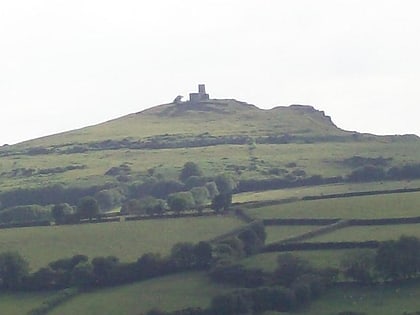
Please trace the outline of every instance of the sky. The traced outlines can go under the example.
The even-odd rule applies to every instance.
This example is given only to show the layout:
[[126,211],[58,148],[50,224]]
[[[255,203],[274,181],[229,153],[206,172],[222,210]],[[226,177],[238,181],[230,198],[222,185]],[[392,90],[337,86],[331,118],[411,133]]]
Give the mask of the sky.
[[114,0],[15,0],[0,2],[0,144],[12,144],[47,135],[92,125],[171,101],[177,96],[196,91],[198,83],[204,83],[211,98],[235,98],[265,109],[293,104],[307,104],[326,112],[341,129],[379,134],[420,134],[420,80],[420,20],[418,16],[420,4],[417,0],[215,0]]

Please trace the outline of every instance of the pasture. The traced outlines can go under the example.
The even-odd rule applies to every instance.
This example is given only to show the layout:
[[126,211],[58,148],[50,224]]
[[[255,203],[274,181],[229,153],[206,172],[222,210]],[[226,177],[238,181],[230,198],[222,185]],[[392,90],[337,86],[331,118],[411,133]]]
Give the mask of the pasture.
[[392,225],[364,226],[353,226],[347,227],[306,240],[309,242],[327,242],[332,241],[336,242],[345,241],[360,241],[375,240],[379,241],[394,240],[398,239],[402,235],[413,236],[420,237],[420,224],[396,224]]
[[247,214],[257,219],[282,218],[329,218],[352,219],[389,218],[411,217],[419,216],[418,201],[420,197],[420,192],[413,192],[411,193],[404,193],[380,195],[339,198],[332,199],[312,200],[298,201],[285,204],[274,205],[246,210]]
[[266,244],[270,244],[271,243],[280,241],[290,237],[297,236],[304,233],[320,228],[319,226],[303,225],[286,225],[282,226],[269,226],[265,227],[266,232],[267,236],[266,240]]
[[213,296],[232,290],[229,287],[215,284],[208,279],[205,273],[193,272],[167,276],[127,285],[93,291],[75,297],[59,306],[49,313],[51,315],[69,315],[78,314],[101,315],[138,315],[152,308],[157,308],[168,311],[176,310],[189,307],[208,307]]
[[0,230],[0,252],[11,250],[17,251],[29,261],[32,270],[46,265],[51,261],[77,254],[83,254],[90,257],[114,255],[124,262],[134,261],[143,254],[149,252],[156,252],[163,255],[168,254],[174,244],[180,242],[191,242],[195,243],[202,240],[207,240],[244,224],[234,217],[226,216],[215,216],[213,217],[179,218],[173,219],[105,223],[101,224],[88,224],[42,227],[34,227]]
[[14,293],[6,292],[2,292],[0,295],[0,313],[7,315],[18,315],[27,314],[31,310],[41,305],[43,301],[55,293],[48,292],[42,292],[38,293],[30,292],[32,293],[12,292]]
[[293,198],[298,199],[308,196],[320,196],[332,194],[363,192],[373,191],[390,190],[405,188],[416,188],[420,187],[420,180],[415,180],[409,181],[405,180],[403,181],[390,181],[361,183],[341,183],[325,185],[309,186],[261,191],[257,192],[247,192],[235,194],[233,197],[233,202],[239,203],[281,200],[289,199]]
[[342,250],[310,250],[300,251],[269,253],[263,253],[243,259],[241,262],[245,267],[252,268],[261,268],[267,271],[273,271],[277,266],[277,258],[280,254],[289,253],[295,256],[299,257],[308,261],[314,266],[318,268],[324,268],[328,267],[339,268],[341,260],[350,255],[354,252],[360,249],[344,249]]
[[329,291],[322,297],[314,302],[308,309],[303,311],[302,314],[313,315],[335,315],[340,312],[345,311],[362,312],[368,315],[380,314],[383,315],[403,315],[404,312],[414,313],[420,311],[420,283],[413,282],[401,284],[370,286],[354,286],[339,288],[335,288]]

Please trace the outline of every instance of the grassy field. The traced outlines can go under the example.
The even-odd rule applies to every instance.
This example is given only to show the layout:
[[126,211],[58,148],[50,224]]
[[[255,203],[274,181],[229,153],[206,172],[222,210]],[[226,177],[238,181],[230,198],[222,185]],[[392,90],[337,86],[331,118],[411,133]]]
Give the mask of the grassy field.
[[368,315],[373,315],[377,314],[386,315],[401,315],[405,312],[416,312],[420,310],[420,283],[411,283],[400,285],[386,285],[375,287],[363,287],[335,288],[313,303],[310,308],[301,312],[302,314],[313,315],[335,315],[339,312],[344,311],[364,312]]
[[149,252],[158,252],[162,254],[167,254],[176,242],[195,242],[210,239],[239,226],[243,223],[234,217],[216,217],[186,218],[107,223],[101,224],[89,224],[65,226],[39,227],[0,230],[0,252],[13,249],[18,251],[30,262],[30,266],[35,269],[45,265],[54,260],[71,256],[75,254],[84,254],[90,257],[114,255],[122,261],[134,261],[143,254]]
[[418,208],[418,202],[420,199],[420,193],[402,193],[396,194],[354,197],[306,201],[302,201],[245,210],[247,213],[253,217],[260,219],[271,218],[340,218],[344,219],[363,218],[410,217],[419,216],[420,212]]
[[11,293],[5,292],[0,292],[0,313],[7,315],[22,315],[27,313],[31,310],[41,305],[44,300],[54,293],[47,292],[45,293],[19,293],[15,292]]
[[137,315],[152,308],[157,308],[169,311],[190,307],[208,307],[212,297],[218,294],[222,294],[231,289],[228,287],[217,285],[209,281],[205,274],[196,272],[192,273],[183,273],[149,280],[129,285],[99,290],[83,294],[70,300],[49,313],[51,315],[69,315],[78,314],[101,315]]
[[398,239],[402,235],[404,235],[420,237],[420,224],[402,224],[398,225],[369,226],[354,226],[343,228],[333,232],[315,237],[308,240],[309,242],[342,241],[357,241],[374,240],[383,241],[387,240]]
[[420,187],[420,180],[414,180],[412,181],[388,181],[380,182],[358,183],[342,183],[326,185],[312,186],[282,189],[271,190],[256,192],[248,192],[236,194],[233,197],[233,202],[241,203],[248,202],[254,202],[272,200],[280,200],[294,198],[301,198],[307,196],[319,196],[331,194],[346,193],[372,191],[389,190],[405,188],[416,188]]
[[266,244],[268,244],[282,240],[290,237],[299,235],[319,228],[319,226],[310,226],[301,225],[297,226],[268,226],[265,228],[267,235]]
[[[313,266],[321,268],[330,267],[339,268],[341,260],[350,255],[355,251],[358,251],[358,249],[347,249],[345,250],[315,250],[301,251],[285,252],[304,259],[309,261]],[[251,268],[261,268],[268,271],[273,271],[277,266],[277,258],[281,253],[263,253],[257,255],[245,258],[240,262],[245,266]]]

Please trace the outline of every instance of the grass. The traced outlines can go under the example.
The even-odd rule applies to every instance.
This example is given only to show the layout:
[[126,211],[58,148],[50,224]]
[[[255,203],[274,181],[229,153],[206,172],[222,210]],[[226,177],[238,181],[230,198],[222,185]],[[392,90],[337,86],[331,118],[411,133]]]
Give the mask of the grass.
[[388,181],[380,182],[358,183],[344,183],[325,185],[300,187],[296,188],[279,189],[256,192],[248,192],[236,194],[233,197],[233,202],[241,203],[250,202],[255,202],[271,200],[280,200],[294,198],[301,198],[307,196],[319,196],[331,194],[357,192],[374,191],[398,189],[405,188],[416,188],[420,187],[420,180],[415,180],[413,181]]
[[42,227],[36,227],[0,230],[0,252],[11,250],[15,250],[22,254],[30,263],[31,269],[36,269],[47,264],[52,261],[57,259],[71,256],[75,254],[84,254],[90,257],[114,255],[122,261],[134,261],[143,254],[149,252],[158,252],[162,254],[168,254],[172,246],[178,242],[194,242],[210,239],[239,226],[243,223],[234,217],[215,217],[187,218],[106,223],[100,224],[88,224],[64,226]]
[[363,218],[406,217],[418,216],[420,213],[418,209],[418,201],[420,197],[420,193],[405,193],[382,195],[342,198],[306,201],[302,201],[245,210],[247,213],[253,217],[260,219],[271,218],[340,218],[344,219]]
[[[420,141],[388,137],[363,136],[357,141],[353,141],[351,134],[335,127],[322,113],[314,111],[288,108],[278,108],[271,110],[262,110],[231,100],[220,100],[211,105],[215,110],[206,111],[204,116],[202,111],[192,110],[175,115],[170,115],[163,113],[172,105],[164,105],[139,114],[132,114],[97,125],[29,141],[1,149],[17,152],[29,147],[57,148],[103,141],[124,139],[134,141],[157,135],[170,135],[196,137],[203,134],[218,136],[247,136],[254,138],[285,134],[310,137],[329,136],[347,136],[347,140],[343,142],[293,143],[283,144],[258,144],[250,151],[250,145],[225,145],[154,150],[133,150],[125,148],[116,150],[97,150],[83,153],[63,154],[55,153],[35,155],[15,155],[3,156],[0,165],[0,190],[5,190],[43,185],[47,182],[70,184],[89,182],[104,183],[112,179],[103,176],[108,169],[123,163],[129,163],[134,174],[144,173],[151,168],[171,168],[178,170],[186,161],[198,161],[207,176],[223,172],[233,173],[238,179],[271,178],[270,170],[276,168],[291,172],[296,169],[303,169],[308,175],[343,176],[350,172],[351,168],[340,162],[353,156],[358,152],[363,152],[363,157],[377,157],[392,158],[390,166],[420,161]],[[86,165],[85,169],[68,171],[63,173],[26,177],[3,175],[13,169],[26,168],[40,169],[69,166],[74,164]],[[291,162],[296,163],[296,167],[287,166]],[[220,109],[225,112],[219,114]]]
[[420,224],[401,224],[399,225],[394,225],[372,226],[353,226],[340,229],[333,232],[315,237],[308,240],[309,242],[344,241],[359,241],[372,240],[383,241],[397,239],[402,235],[404,235],[420,237]]
[[128,285],[94,291],[80,295],[69,301],[61,305],[48,314],[53,315],[68,315],[79,314],[102,315],[138,315],[152,308],[158,308],[163,310],[170,311],[190,307],[208,307],[211,299],[214,295],[222,294],[231,289],[228,287],[214,284],[208,279],[204,273],[193,272],[191,273],[183,273],[149,280]]
[[420,310],[420,283],[407,283],[399,285],[387,285],[372,287],[359,287],[357,286],[345,288],[335,288],[331,290],[318,300],[313,303],[310,308],[301,312],[302,314],[311,315],[335,315],[339,312],[344,311],[364,312],[368,315],[380,314],[383,315],[401,315],[405,312],[416,312]]
[[[324,268],[328,267],[339,268],[341,260],[359,249],[346,249],[344,250],[319,250],[297,251],[287,252],[293,255],[299,257],[308,261],[314,266],[318,268]],[[267,271],[274,271],[277,266],[277,257],[283,253],[277,252],[279,253],[264,253],[249,257],[245,258],[240,262],[245,266],[251,268],[261,268]]]
[[319,226],[313,226],[297,225],[295,226],[268,226],[265,228],[267,235],[266,244],[268,244],[279,241],[283,240],[290,237],[299,235],[319,228]]
[[53,294],[48,292],[36,293],[25,293],[15,292],[11,293],[7,292],[1,292],[0,297],[0,313],[10,315],[20,315],[28,313],[31,310],[41,305],[43,301]]

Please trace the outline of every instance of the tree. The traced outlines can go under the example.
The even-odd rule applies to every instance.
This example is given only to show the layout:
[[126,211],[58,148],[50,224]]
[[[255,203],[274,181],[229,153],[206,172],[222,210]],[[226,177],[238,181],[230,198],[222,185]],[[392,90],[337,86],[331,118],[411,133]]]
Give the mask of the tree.
[[220,194],[232,194],[233,190],[237,187],[237,185],[233,178],[229,175],[225,174],[220,174],[222,175],[218,175],[215,179],[215,182],[217,186],[217,188]]
[[288,287],[299,277],[305,274],[310,273],[314,270],[310,265],[308,261],[292,255],[288,253],[284,254],[280,254],[277,259],[278,266],[275,271],[275,281],[281,285]]
[[196,263],[196,258],[194,248],[195,250],[194,245],[190,243],[185,242],[183,243],[178,243],[173,246],[171,250],[171,254],[170,259],[174,262],[176,267],[182,269],[187,269],[193,267]]
[[79,203],[77,208],[77,212],[80,218],[87,218],[90,220],[94,217],[98,215],[99,211],[99,207],[97,202],[95,198],[88,196],[83,198],[79,201]]
[[74,209],[67,203],[59,203],[61,204],[56,204],[52,209],[52,215],[56,223],[62,223],[66,222],[66,219],[72,215],[74,214]]
[[111,282],[111,277],[113,269],[114,270],[118,263],[118,258],[114,256],[109,256],[107,257],[97,257],[93,258],[91,263],[93,267],[93,273],[95,280],[95,284],[100,286],[106,284],[114,284],[109,282]]
[[200,207],[202,206],[208,201],[209,197],[209,193],[206,187],[195,187],[190,190],[190,191],[194,199],[195,203],[196,206]]
[[212,248],[211,246],[208,242],[202,241],[200,242],[194,246],[193,251],[193,252],[195,256],[195,265],[199,268],[205,268],[209,266],[212,260]]
[[17,252],[8,251],[0,254],[0,286],[5,289],[11,290],[18,289],[21,285],[23,280],[29,273],[29,266],[27,261]]
[[219,192],[216,184],[213,180],[213,182],[209,182],[205,184],[205,186],[207,189],[209,193],[209,198],[212,199],[217,195],[219,194]]
[[346,255],[341,262],[341,267],[345,276],[353,279],[364,284],[371,283],[374,278],[374,255],[371,251],[367,250],[360,250],[348,255]]
[[232,203],[232,194],[230,193],[224,193],[215,196],[212,201],[211,208],[217,212],[228,210]]
[[192,192],[181,192],[177,193],[169,194],[167,202],[170,209],[170,210],[178,213],[185,210],[193,208],[195,205],[194,199],[191,193]]
[[94,197],[97,200],[99,208],[103,211],[109,210],[115,207],[116,206],[121,204],[121,200],[123,199],[123,195],[122,195],[120,190],[115,188],[113,189],[108,189],[102,190],[96,193]]
[[197,164],[193,162],[186,162],[184,165],[180,175],[179,178],[182,182],[185,182],[189,177],[194,176],[200,176],[200,178],[203,174],[201,170]]
[[376,268],[381,275],[386,279],[392,279],[396,280],[401,279],[407,279],[417,274],[420,270],[420,241],[415,237],[401,236],[399,240],[382,242],[377,251],[375,262]]

